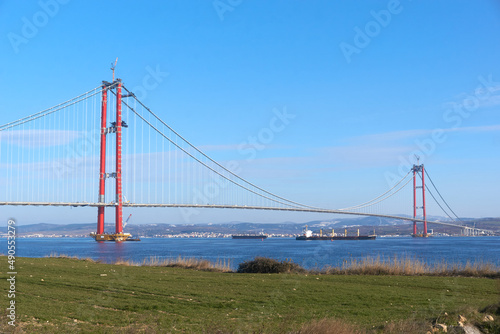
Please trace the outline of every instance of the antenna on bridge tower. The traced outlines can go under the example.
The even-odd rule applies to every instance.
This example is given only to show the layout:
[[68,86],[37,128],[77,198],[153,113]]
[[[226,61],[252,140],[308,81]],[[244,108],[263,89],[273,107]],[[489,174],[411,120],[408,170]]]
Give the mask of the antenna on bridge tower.
[[419,158],[419,156],[415,154],[416,155],[414,155],[417,161],[417,165],[419,165],[420,156]]
[[112,82],[116,81],[115,80],[115,70],[118,59],[118,57],[117,57],[114,63],[115,64],[111,63],[111,68],[110,68],[112,71]]

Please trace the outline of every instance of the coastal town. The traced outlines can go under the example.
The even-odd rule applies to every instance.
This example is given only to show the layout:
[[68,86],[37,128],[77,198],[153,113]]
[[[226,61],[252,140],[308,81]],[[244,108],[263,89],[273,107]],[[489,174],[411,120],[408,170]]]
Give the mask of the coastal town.
[[[295,223],[269,224],[247,223],[242,222],[222,224],[129,224],[127,229],[131,234],[140,238],[230,238],[236,234],[264,234],[269,238],[294,238],[303,234],[307,224],[314,234],[331,234],[332,230],[338,235],[342,234],[351,235],[358,233],[369,235],[377,235],[377,237],[411,237],[411,225],[407,223],[386,222],[381,225],[370,225],[368,221],[355,221],[343,220],[339,221],[310,222],[305,224]],[[94,224],[71,224],[67,225],[47,224],[33,224],[31,225],[19,225],[16,232],[18,238],[87,238],[95,228]],[[478,228],[492,231],[494,233],[485,233],[467,234],[468,229],[438,227],[429,229],[429,235],[436,237],[451,237],[500,235],[498,220],[492,219],[479,219],[472,222],[466,222],[463,226],[474,226]],[[0,238],[7,238],[7,231],[1,231]],[[112,225],[105,226],[111,229]]]

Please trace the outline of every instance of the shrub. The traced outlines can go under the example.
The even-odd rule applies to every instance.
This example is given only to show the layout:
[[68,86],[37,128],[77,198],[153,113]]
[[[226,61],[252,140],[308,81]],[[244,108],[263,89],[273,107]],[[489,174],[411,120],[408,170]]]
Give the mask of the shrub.
[[305,272],[305,269],[301,267],[301,266],[290,261],[279,261],[274,259],[263,257],[256,257],[255,259],[241,263],[238,266],[237,272],[240,273],[300,273]]

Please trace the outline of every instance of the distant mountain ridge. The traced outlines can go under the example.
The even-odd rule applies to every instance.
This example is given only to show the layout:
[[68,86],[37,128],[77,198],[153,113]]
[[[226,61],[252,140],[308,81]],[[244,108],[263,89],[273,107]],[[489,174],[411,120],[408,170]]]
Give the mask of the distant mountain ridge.
[[[337,229],[351,228],[358,228],[364,232],[376,230],[388,233],[409,233],[410,222],[393,219],[372,217],[360,217],[358,218],[350,218],[312,221],[305,223],[286,222],[266,224],[268,223],[234,222],[215,224],[168,224],[164,223],[156,224],[128,224],[124,230],[134,235],[148,236],[171,235],[199,233],[231,234],[246,233],[258,233],[262,232],[270,234],[301,234],[306,224],[313,231]],[[39,224],[18,225],[16,232],[19,236],[36,234],[51,235],[85,236],[96,229],[96,223],[74,224],[67,224],[63,225],[47,223],[37,223]],[[475,223],[477,227],[492,229],[500,229],[500,218],[483,218],[470,220],[469,224]],[[114,232],[114,224],[105,224],[105,231]],[[436,224],[436,230],[441,229]]]

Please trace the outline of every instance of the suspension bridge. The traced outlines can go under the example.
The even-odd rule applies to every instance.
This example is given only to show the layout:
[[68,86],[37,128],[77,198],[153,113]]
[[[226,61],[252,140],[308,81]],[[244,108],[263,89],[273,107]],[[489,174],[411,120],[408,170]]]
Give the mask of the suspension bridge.
[[[97,219],[96,240],[126,240],[130,235],[123,232],[123,208],[191,208],[283,211],[380,217],[413,222],[413,235],[418,236],[427,236],[427,224],[439,224],[461,228],[469,234],[486,233],[491,232],[465,226],[441,195],[423,165],[416,164],[397,182],[388,190],[371,200],[350,207],[333,209],[313,206],[297,202],[271,192],[240,176],[232,168],[213,159],[178,133],[136,97],[134,93],[126,88],[120,79],[105,83],[93,89],[55,106],[0,126],[0,181],[4,189],[0,191],[0,205],[25,206],[54,206],[97,207]],[[374,212],[373,209],[403,193],[407,195],[410,189],[413,204],[406,198],[406,206],[413,210],[407,215],[397,215]],[[450,218],[446,221],[431,221],[427,219],[426,204],[426,194],[431,196],[445,214]],[[105,233],[104,226],[106,207],[114,211],[115,233]],[[422,230],[417,232],[417,223],[422,223]]]

